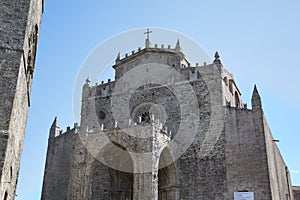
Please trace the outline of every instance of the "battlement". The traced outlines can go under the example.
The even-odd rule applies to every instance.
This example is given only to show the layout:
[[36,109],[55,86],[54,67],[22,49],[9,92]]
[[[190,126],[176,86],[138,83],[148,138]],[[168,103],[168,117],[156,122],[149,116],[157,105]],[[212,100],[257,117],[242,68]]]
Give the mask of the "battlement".
[[163,44],[160,45],[160,46],[157,44],[154,45],[154,47],[149,46],[142,49],[140,46],[137,50],[138,51],[133,50],[129,53],[125,53],[121,58],[121,54],[119,53],[115,61],[115,65],[112,67],[115,68],[120,64],[129,60],[141,54],[141,53],[148,52],[167,53],[173,53],[181,56],[184,57],[184,55],[181,51],[181,48],[178,39],[178,41],[175,47],[173,48],[172,49],[171,45],[167,45],[167,47]]
[[115,122],[113,128],[106,128],[104,124],[100,124],[99,127],[92,129],[88,127],[84,130],[80,130],[80,126],[78,126],[78,123],[74,123],[74,125],[72,129],[69,125],[64,132],[61,128],[59,128],[56,116],[55,118],[50,129],[49,139],[50,138],[54,138],[58,137],[62,135],[71,134],[78,134],[78,133],[83,131],[87,133],[100,133],[98,132],[107,133],[117,131],[126,132],[124,133],[132,132],[136,133],[134,134],[137,138],[142,137],[141,132],[144,136],[146,134],[145,133],[153,128],[156,130],[155,135],[154,134],[149,132],[147,135],[150,137],[157,137],[162,138],[167,141],[170,141],[171,137],[171,131],[166,127],[158,120],[160,119],[154,119],[153,115],[149,123],[145,123],[140,120],[141,121],[135,122],[134,122],[130,119],[128,119],[128,123],[126,127],[121,129],[118,125],[118,122]]
[[57,117],[56,116],[51,126],[49,133],[49,138],[53,138],[58,137],[62,135],[73,134],[77,134],[79,132],[80,126],[78,126],[78,123],[74,123],[74,125],[72,129],[69,125],[64,133],[62,129],[60,129],[60,127],[58,125]]
[[[138,138],[145,138],[145,136],[150,137],[156,137],[160,136],[168,140],[170,140],[171,136],[171,131],[169,131],[167,127],[163,127],[163,125],[158,119],[154,120],[152,120],[148,123],[138,122],[131,123],[133,122],[130,118],[127,126],[122,128],[119,127],[117,122],[115,122],[115,126],[112,128],[105,128],[104,124],[100,124],[100,130],[101,132],[105,133],[113,131],[119,131],[127,133],[132,133],[129,135],[133,135]],[[87,129],[87,132],[91,133],[96,132],[100,132],[97,128],[96,131]],[[155,133],[148,132],[153,129],[154,130],[155,128]]]
[[120,52],[116,57],[115,63],[112,67],[116,70],[115,75],[116,80],[121,77],[128,71],[132,69],[133,67],[138,65],[141,63],[152,63],[165,64],[177,68],[187,67],[190,65],[186,59],[184,54],[182,53],[179,41],[178,39],[177,43],[174,49],[169,44],[166,48],[163,44],[159,46],[157,44],[152,47],[148,39],[146,43],[145,48],[140,48],[136,51],[134,50],[129,53],[125,53],[125,56],[121,56]]
[[[95,131],[97,127],[101,132],[105,129],[111,129],[115,127],[115,123],[127,123],[126,119],[130,117],[134,122],[138,123],[138,116],[147,114],[149,108],[138,106],[145,106],[145,102],[157,104],[167,106],[172,104],[176,105],[176,97],[171,97],[173,93],[167,92],[177,87],[181,87],[185,84],[194,88],[198,103],[204,105],[201,91],[209,91],[209,97],[218,105],[222,104],[223,106],[237,108],[246,108],[246,104],[243,104],[240,92],[234,80],[233,75],[228,72],[222,65],[218,52],[216,52],[214,61],[208,64],[205,62],[202,64],[196,63],[192,66],[185,58],[181,50],[180,44],[178,40],[174,49],[169,44],[167,48],[163,45],[159,47],[155,44],[153,48],[149,43],[144,49],[138,48],[138,51],[132,51],[131,55],[125,54],[124,59],[118,54],[115,65],[111,67],[115,68],[115,80],[108,79],[106,82],[96,83],[92,86],[88,78],[83,87],[82,97],[81,124],[82,130],[88,128]],[[120,79],[120,78],[135,67],[150,63],[148,64],[156,63],[159,65],[165,65],[175,69],[173,73],[166,73],[164,78],[157,84],[153,83],[140,83],[138,88],[133,87],[132,79]],[[126,102],[124,109],[129,108],[129,116],[124,117],[124,121],[115,122],[111,105],[114,98],[122,98],[126,99],[130,98],[131,103]],[[173,113],[172,108],[169,108],[169,122],[176,121],[176,117]],[[158,99],[169,99],[163,103]],[[168,127],[175,132],[176,127]],[[118,84],[118,80],[122,80],[122,84]],[[138,109],[143,109],[138,111],[142,113],[136,113]],[[130,97],[126,96],[131,93]]]
[[[159,132],[167,137],[171,137],[171,131],[166,127],[158,120],[160,119],[154,119],[154,116],[152,115],[150,120],[151,121],[147,122],[142,121],[142,117],[140,116],[138,121],[137,122],[133,122],[132,119],[128,119],[128,123],[124,126],[124,124],[122,124],[123,129],[127,129],[135,130],[139,131],[136,133],[139,134],[138,132],[144,132],[142,131],[151,128],[149,127],[154,127],[159,130],[161,130]],[[94,130],[87,128],[86,132],[94,132],[101,131],[106,132],[115,130],[119,130],[121,129],[117,121],[115,121],[114,126],[111,128],[106,128],[105,124],[100,124],[100,126]]]
[[[89,87],[88,86],[89,91],[88,96],[90,98],[107,97],[111,96],[113,92],[113,88],[114,88],[116,83],[115,81],[111,81],[109,78],[106,82],[101,80],[100,85],[97,81],[92,87],[89,82],[87,83]],[[200,63],[197,63],[193,66],[189,64],[187,67],[184,67],[180,69],[180,71],[185,79],[187,81],[184,81],[185,83],[188,81],[191,82],[199,80],[200,74],[201,72],[202,74],[201,68],[209,68],[213,66],[214,65],[213,63],[209,64],[208,65],[205,61],[202,66],[198,64]],[[168,86],[176,84],[180,84],[183,82],[179,82],[174,79],[174,77],[171,77],[167,80],[165,80],[165,84],[161,86],[150,86],[149,89],[153,88]],[[131,88],[126,88],[126,85],[123,85],[124,89],[124,92],[129,92],[127,91]]]
[[[229,107],[245,108],[248,106],[242,102],[241,93],[236,83],[232,74],[228,72],[224,67],[219,68],[220,71],[221,72],[215,75],[219,75],[222,80],[223,94],[224,96],[223,101],[223,105]],[[188,82],[199,81],[200,77],[206,74],[212,70],[208,70],[216,64],[214,63],[207,64],[205,61],[201,66],[198,62],[194,65],[188,65],[187,67],[183,67],[179,70],[185,79],[184,83]],[[96,83],[94,86],[90,89],[96,93],[90,92],[96,95],[92,97],[106,97],[111,96],[113,92],[113,88],[115,87],[115,81],[108,80],[107,82],[101,81],[100,85]],[[173,86],[177,84],[182,84],[182,81],[177,81],[171,76],[167,81],[167,78],[162,86],[150,86],[149,89],[156,89],[159,87],[164,87]],[[126,87],[126,85],[123,85],[124,89],[124,93],[131,89]]]

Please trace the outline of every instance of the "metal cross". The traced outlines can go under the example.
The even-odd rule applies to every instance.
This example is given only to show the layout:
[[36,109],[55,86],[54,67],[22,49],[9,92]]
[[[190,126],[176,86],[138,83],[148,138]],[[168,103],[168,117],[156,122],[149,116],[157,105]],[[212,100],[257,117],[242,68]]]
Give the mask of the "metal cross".
[[148,28],[146,32],[143,34],[147,34],[147,38],[149,41],[149,34],[153,32],[149,30],[151,29]]

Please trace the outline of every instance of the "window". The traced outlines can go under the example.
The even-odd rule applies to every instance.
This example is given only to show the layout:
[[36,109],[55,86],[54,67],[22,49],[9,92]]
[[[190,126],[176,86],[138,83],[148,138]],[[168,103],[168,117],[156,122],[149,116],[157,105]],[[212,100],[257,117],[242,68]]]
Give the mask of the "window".
[[228,85],[228,81],[227,77],[224,77],[223,80],[224,81],[226,86]]
[[233,80],[231,78],[229,81],[229,89],[232,94],[233,94]]
[[105,112],[101,110],[99,112],[99,119],[104,120],[106,116]]
[[237,92],[235,92],[235,105],[236,107],[240,107],[240,103],[239,96]]
[[11,165],[10,170],[10,180],[12,181],[13,174],[13,170]]
[[8,193],[6,192],[5,191],[4,200],[7,200],[8,198]]

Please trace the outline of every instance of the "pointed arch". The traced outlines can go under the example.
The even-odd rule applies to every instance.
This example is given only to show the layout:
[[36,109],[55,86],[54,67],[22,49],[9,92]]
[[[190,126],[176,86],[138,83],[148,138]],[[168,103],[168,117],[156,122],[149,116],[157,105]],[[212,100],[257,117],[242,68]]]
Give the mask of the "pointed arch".
[[176,163],[172,154],[169,148],[165,147],[162,151],[160,155],[159,163],[158,178],[158,200],[171,200],[178,199],[178,181],[176,169]]
[[133,162],[131,158],[129,153],[123,146],[119,144],[114,142],[106,145],[103,150],[100,156],[103,156],[105,161],[106,161],[106,165],[95,159],[91,166],[90,173],[90,199],[99,199],[122,200],[131,200],[133,197]]

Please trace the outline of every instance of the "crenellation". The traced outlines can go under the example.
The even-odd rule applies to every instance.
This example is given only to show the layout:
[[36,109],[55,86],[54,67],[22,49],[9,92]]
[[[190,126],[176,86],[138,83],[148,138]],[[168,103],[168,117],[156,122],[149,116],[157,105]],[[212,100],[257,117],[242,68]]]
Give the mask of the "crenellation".
[[[125,55],[122,59],[120,54],[119,52],[115,61],[116,66],[122,62],[126,61],[131,58],[135,58],[133,57],[141,52],[144,52],[148,50],[152,51],[155,50],[159,51],[174,52],[180,53],[181,57],[182,56],[181,47],[179,41],[180,40],[178,40],[175,48],[173,49],[172,50],[171,45],[168,45],[168,48],[165,48],[164,44],[161,44],[161,46],[159,49],[158,44],[155,44],[154,47],[149,46],[144,48],[145,49],[141,49],[141,47],[139,47],[137,52],[136,52],[133,50],[132,49],[130,56],[129,53],[125,53]],[[114,66],[113,67],[114,69]]]
[[[107,82],[101,81],[101,85],[97,85],[91,89],[94,91],[90,93],[100,97],[106,97],[111,96],[112,92],[112,88],[114,88],[115,81],[111,81],[111,79],[108,79]],[[91,96],[92,98],[95,96]]]
[[[90,81],[86,81],[83,87],[80,127],[74,124],[74,128],[49,140],[44,182],[42,200],[52,200],[54,195],[58,199],[67,199],[71,196],[86,197],[82,199],[148,199],[159,200],[200,199],[204,200],[219,199],[225,200],[234,199],[234,193],[242,191],[254,192],[255,199],[271,200],[285,197],[279,194],[291,194],[290,180],[287,168],[274,141],[263,113],[261,99],[255,85],[251,101],[253,109],[248,109],[241,99],[241,94],[232,75],[223,66],[217,51],[213,63],[191,66],[181,51],[180,41],[178,40],[174,49],[156,46],[152,47],[148,37],[145,43],[146,47],[116,60],[115,68],[115,80],[102,81],[100,85],[90,86]],[[180,79],[170,72],[160,84],[148,82],[133,90],[128,83],[122,84],[122,90],[115,92],[115,87],[122,76],[136,67],[149,63],[156,63],[161,66],[166,65],[175,69],[184,79]],[[179,131],[181,123],[191,122],[190,114],[193,110],[183,111],[189,107],[190,102],[196,103],[195,109],[200,113],[193,125],[198,125],[190,144],[179,157],[175,157],[176,151],[181,151],[180,146],[189,135],[181,136]],[[127,110],[129,116],[116,117],[113,108],[116,104],[112,103],[114,97],[123,100],[127,104],[117,109],[117,115]],[[179,98],[173,91],[186,85],[190,86],[194,96],[190,97],[185,89]],[[63,169],[65,174],[54,170],[59,166]],[[175,139],[179,148],[171,149]],[[150,156],[145,159],[141,156],[146,154]],[[71,132],[76,129],[77,135]]]

